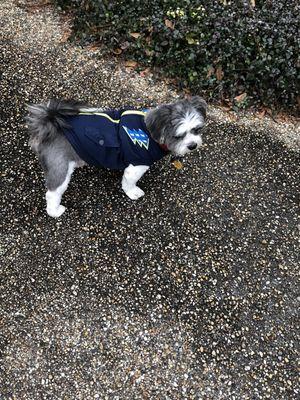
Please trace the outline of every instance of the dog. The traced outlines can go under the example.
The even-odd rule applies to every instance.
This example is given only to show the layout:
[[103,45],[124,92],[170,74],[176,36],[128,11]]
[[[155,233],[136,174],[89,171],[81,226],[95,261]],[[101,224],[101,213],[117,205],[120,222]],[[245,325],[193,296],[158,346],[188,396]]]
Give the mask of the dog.
[[124,109],[118,110],[106,110],[91,107],[86,104],[71,100],[50,100],[46,103],[29,105],[28,110],[27,123],[30,133],[29,145],[37,155],[45,175],[47,212],[50,217],[59,218],[64,213],[65,208],[61,203],[62,197],[68,186],[74,169],[86,165],[93,165],[106,168],[123,170],[122,188],[130,199],[136,200],[143,196],[144,192],[137,185],[138,181],[154,162],[169,154],[179,158],[199,148],[202,144],[202,134],[205,123],[207,111],[207,104],[201,97],[195,96],[188,99],[178,100],[171,104],[165,104],[149,110]]

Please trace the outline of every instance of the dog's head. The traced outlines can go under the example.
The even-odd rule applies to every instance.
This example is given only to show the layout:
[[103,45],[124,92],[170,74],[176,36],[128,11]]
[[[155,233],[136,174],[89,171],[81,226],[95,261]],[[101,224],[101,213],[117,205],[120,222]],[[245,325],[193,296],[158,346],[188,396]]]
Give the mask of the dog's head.
[[206,103],[200,96],[195,96],[190,99],[180,100],[172,104],[164,105],[158,107],[150,111],[146,114],[145,121],[147,127],[153,139],[162,145],[164,145],[173,155],[182,156],[198,148],[202,145],[202,132],[205,122],[207,107]]

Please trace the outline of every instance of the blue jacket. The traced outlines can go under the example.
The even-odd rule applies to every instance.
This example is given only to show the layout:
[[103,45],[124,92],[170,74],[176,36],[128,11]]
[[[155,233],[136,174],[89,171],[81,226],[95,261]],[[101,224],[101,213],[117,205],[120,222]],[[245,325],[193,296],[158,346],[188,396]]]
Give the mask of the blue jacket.
[[111,169],[124,170],[129,164],[138,165],[151,165],[156,161],[165,156],[167,152],[161,148],[159,144],[152,139],[146,127],[144,120],[145,112],[133,110],[110,110],[110,111],[90,113],[81,113],[75,116],[66,118],[70,128],[64,129],[64,134],[82,160],[91,165],[104,167]]

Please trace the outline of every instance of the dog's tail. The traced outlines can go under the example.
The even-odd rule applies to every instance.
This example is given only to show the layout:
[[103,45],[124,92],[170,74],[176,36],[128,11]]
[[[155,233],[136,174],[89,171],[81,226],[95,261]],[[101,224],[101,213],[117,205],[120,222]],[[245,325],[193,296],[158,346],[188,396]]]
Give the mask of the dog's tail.
[[46,103],[32,105],[28,105],[28,113],[26,120],[31,136],[30,144],[35,149],[42,142],[53,139],[62,133],[63,129],[69,126],[65,117],[77,115],[80,111],[80,109],[88,106],[86,104],[70,100],[50,100]]

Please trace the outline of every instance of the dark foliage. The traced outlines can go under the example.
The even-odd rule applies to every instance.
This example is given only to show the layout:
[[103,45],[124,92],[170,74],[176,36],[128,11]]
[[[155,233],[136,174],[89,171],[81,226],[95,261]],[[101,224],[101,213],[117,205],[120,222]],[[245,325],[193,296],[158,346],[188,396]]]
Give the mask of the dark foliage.
[[200,93],[205,95],[207,99],[228,99],[240,106],[256,103],[280,106],[291,109],[296,108],[299,77],[299,26],[300,4],[298,0],[258,0],[254,2],[249,0],[213,0],[209,1],[199,0],[154,0],[150,1],[138,0],[121,0],[117,1],[103,0],[56,0],[59,6],[72,8],[75,13],[74,27],[76,36],[88,40],[100,40],[110,49],[123,54],[129,59],[134,59],[145,65],[162,67],[162,72],[171,77],[176,78],[181,87],[189,87],[193,93]]

